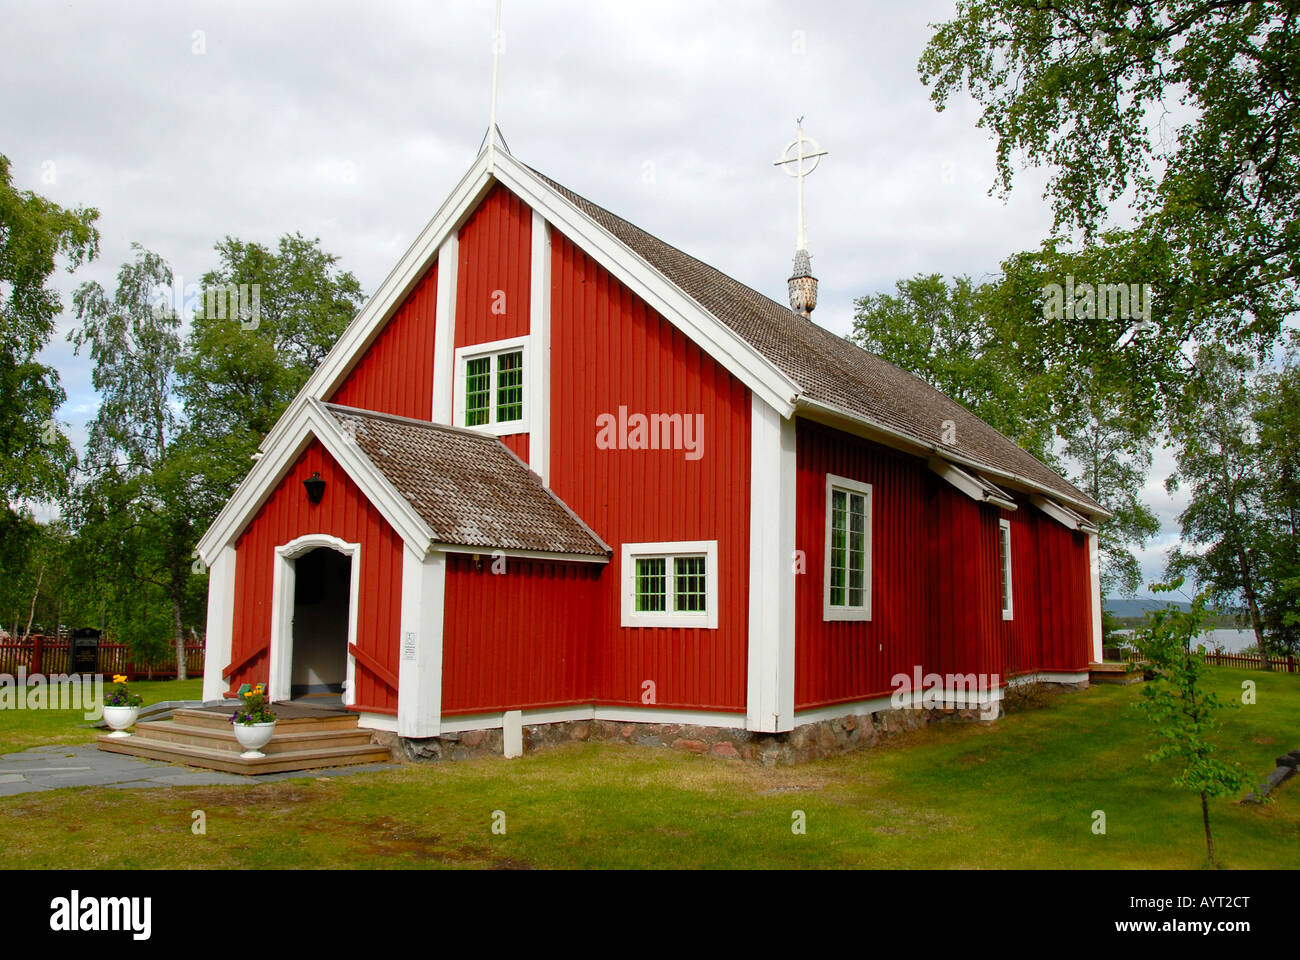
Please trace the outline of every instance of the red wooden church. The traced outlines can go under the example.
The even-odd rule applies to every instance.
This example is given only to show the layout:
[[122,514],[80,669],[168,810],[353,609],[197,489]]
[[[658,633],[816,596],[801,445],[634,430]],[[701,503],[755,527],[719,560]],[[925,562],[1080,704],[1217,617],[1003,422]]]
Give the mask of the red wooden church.
[[1018,678],[1086,684],[1089,661],[1101,659],[1096,523],[1101,506],[970,413],[916,378],[811,322],[816,290],[801,250],[786,307],[677,250],[489,145],[266,437],[260,459],[198,545],[211,574],[204,699],[216,699],[247,682],[267,682],[273,700],[335,692],[366,726],[411,739],[579,720],[737,728],[753,736],[890,708],[899,675],[989,677],[988,701]]

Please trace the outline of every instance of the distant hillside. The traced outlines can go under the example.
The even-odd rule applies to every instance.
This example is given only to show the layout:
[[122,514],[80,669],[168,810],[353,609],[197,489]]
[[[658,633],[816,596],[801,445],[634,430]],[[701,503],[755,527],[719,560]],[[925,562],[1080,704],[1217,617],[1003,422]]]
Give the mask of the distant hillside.
[[1157,600],[1148,598],[1127,598],[1109,597],[1104,599],[1104,609],[1113,616],[1119,618],[1143,617],[1149,612],[1154,610],[1172,607],[1185,611],[1190,609],[1190,604],[1184,601]]

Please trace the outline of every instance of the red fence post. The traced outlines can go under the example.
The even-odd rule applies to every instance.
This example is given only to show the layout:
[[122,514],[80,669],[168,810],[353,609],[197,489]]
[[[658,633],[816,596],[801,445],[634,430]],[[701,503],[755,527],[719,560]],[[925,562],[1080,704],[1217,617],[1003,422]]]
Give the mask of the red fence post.
[[32,654],[30,670],[30,674],[38,674],[42,673],[42,667],[44,639],[42,635],[37,635],[32,638]]

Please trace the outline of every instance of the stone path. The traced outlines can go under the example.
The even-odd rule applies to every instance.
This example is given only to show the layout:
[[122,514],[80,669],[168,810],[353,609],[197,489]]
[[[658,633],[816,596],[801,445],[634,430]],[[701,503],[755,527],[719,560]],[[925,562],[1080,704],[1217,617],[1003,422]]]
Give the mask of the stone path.
[[43,746],[0,756],[0,797],[67,787],[105,787],[115,789],[151,788],[181,786],[244,785],[305,777],[336,777],[371,771],[393,769],[398,765],[381,763],[260,775],[253,777],[181,766],[148,759],[100,751],[94,745]]

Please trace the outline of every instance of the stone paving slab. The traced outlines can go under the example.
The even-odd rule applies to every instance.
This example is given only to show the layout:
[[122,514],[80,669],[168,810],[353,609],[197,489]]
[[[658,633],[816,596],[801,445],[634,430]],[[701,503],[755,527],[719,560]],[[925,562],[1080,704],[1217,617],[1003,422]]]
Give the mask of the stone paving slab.
[[397,764],[380,763],[286,772],[255,776],[244,776],[102,751],[92,744],[35,747],[22,753],[0,755],[0,797],[70,787],[104,787],[114,789],[132,789],[195,786],[243,785],[301,778],[327,779],[396,768]]

